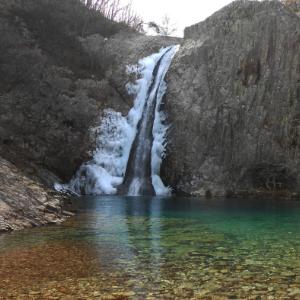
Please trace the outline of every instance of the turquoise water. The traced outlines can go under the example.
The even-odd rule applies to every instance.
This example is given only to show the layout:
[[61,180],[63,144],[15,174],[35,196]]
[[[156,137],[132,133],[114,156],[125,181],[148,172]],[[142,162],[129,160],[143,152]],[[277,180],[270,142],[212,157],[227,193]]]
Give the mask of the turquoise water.
[[8,299],[28,299],[28,295],[34,299],[89,299],[295,299],[300,299],[300,202],[284,200],[246,199],[217,199],[138,197],[91,197],[74,200],[73,206],[77,211],[77,215],[61,225],[33,229],[0,236],[0,259],[1,265],[0,276],[5,284],[0,285],[0,293]]

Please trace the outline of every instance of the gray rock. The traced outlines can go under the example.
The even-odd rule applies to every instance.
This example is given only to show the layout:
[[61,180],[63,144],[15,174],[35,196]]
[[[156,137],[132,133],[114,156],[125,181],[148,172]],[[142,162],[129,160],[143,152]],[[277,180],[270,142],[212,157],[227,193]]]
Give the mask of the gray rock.
[[172,65],[168,75],[168,89],[165,107],[172,127],[167,159],[163,168],[164,179],[179,192],[202,195],[206,194],[223,195],[228,192],[285,191],[299,191],[300,183],[300,57],[300,20],[297,15],[277,1],[235,1],[206,20],[185,30],[185,40]]
[[12,230],[17,230],[29,227],[45,225],[46,224],[58,224],[65,220],[69,213],[63,211],[63,197],[55,193],[41,184],[38,183],[32,180],[25,175],[13,165],[0,157],[0,232]]

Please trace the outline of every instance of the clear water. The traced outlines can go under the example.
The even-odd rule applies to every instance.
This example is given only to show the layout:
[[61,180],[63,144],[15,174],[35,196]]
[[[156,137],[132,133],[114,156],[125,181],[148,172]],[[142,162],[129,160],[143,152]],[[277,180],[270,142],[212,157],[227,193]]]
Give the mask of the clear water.
[[245,199],[200,199],[194,198],[94,197],[75,200],[74,205],[78,211],[77,215],[62,225],[32,229],[0,236],[0,299],[249,299],[300,299],[300,202],[283,200]]

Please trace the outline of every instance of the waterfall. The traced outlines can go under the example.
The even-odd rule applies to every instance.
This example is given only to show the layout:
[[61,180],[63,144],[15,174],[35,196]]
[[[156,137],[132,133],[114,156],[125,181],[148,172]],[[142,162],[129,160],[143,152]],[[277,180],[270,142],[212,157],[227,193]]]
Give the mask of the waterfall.
[[165,123],[165,113],[160,110],[161,102],[167,87],[164,79],[173,58],[179,46],[171,46],[166,48],[162,48],[159,52],[140,60],[138,66],[127,66],[127,73],[137,73],[139,79],[133,84],[127,84],[128,93],[135,95],[134,105],[126,117],[112,110],[105,110],[100,126],[94,129],[97,134],[97,147],[93,154],[93,159],[81,166],[69,183],[65,184],[56,184],[55,189],[62,191],[68,191],[80,195],[116,194],[117,192],[129,195],[165,195],[170,193],[169,188],[164,185],[159,175],[162,160],[165,154],[167,127]]

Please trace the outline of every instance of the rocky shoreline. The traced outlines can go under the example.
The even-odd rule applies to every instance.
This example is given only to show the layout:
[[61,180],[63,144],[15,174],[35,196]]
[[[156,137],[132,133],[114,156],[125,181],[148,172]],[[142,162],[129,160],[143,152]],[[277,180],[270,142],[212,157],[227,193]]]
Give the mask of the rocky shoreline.
[[18,230],[30,227],[34,227],[49,224],[58,224],[66,220],[67,217],[73,215],[62,208],[66,197],[57,193],[40,183],[31,179],[9,162],[1,158],[0,159],[0,233],[14,230]]

